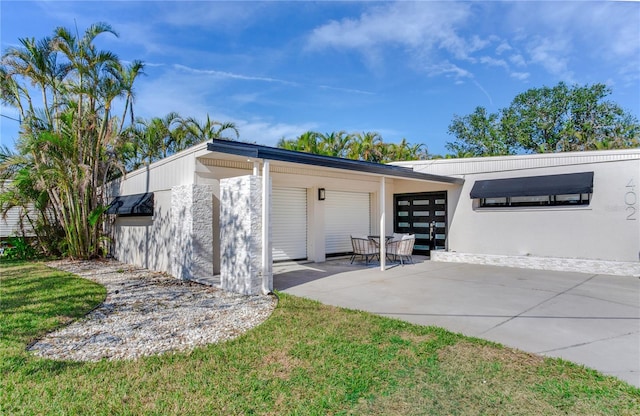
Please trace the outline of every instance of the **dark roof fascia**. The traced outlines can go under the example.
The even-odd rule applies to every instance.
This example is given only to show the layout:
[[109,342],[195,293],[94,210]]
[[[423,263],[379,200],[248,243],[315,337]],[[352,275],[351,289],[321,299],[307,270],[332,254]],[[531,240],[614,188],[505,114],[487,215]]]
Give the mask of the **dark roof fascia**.
[[237,155],[252,158],[271,160],[310,165],[367,173],[445,183],[460,184],[464,183],[464,179],[452,177],[417,172],[410,168],[342,158],[295,151],[247,143],[221,140],[213,140],[207,145],[208,151]]

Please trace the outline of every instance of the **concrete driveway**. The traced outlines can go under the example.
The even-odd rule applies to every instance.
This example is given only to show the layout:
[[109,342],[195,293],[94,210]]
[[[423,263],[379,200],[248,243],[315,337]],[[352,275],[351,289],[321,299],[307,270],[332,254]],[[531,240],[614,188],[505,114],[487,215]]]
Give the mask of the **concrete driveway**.
[[299,264],[274,264],[274,285],[277,290],[332,305],[367,311],[423,325],[434,325],[467,335],[486,339],[533,353],[562,358],[619,378],[640,387],[640,279],[633,277],[546,271],[430,261],[418,258],[413,265],[397,266],[383,272],[374,267],[366,267],[363,263],[351,265],[343,259],[323,263]]

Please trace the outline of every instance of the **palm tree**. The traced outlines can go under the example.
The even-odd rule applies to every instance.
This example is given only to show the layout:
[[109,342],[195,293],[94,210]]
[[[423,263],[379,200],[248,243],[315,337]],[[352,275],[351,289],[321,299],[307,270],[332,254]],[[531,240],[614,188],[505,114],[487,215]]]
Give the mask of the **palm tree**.
[[385,162],[398,161],[403,161],[425,159],[429,156],[425,149],[423,151],[424,145],[422,144],[411,144],[404,138],[398,143],[391,143],[386,146],[387,150],[386,153]]
[[[231,122],[221,122],[213,120],[210,117],[207,113],[206,121],[201,123],[196,119],[192,117],[188,118],[185,122],[185,125],[189,134],[185,138],[185,142],[180,144],[180,151],[195,144],[215,139],[224,140],[237,140],[239,137],[239,133],[235,124]],[[222,133],[226,131],[231,131],[236,138],[232,138]]]
[[373,132],[364,132],[355,134],[353,144],[350,150],[349,154],[349,158],[380,163],[384,158],[383,140],[379,133]]
[[[21,40],[22,47],[9,49],[3,57],[0,71],[3,102],[16,107],[20,112],[22,123],[17,148],[33,175],[36,190],[47,193],[53,216],[65,233],[64,242],[66,252],[73,257],[88,257],[98,252],[100,224],[96,219],[104,209],[99,191],[110,170],[121,165],[112,152],[121,146],[120,137],[124,127],[123,121],[127,113],[132,114],[133,84],[143,67],[139,61],[125,68],[113,53],[97,49],[94,42],[97,36],[106,33],[117,35],[108,24],[99,23],[90,26],[80,38],[65,28],[56,28],[53,38],[45,38],[38,42],[32,39]],[[38,86],[42,94],[43,108],[35,108],[28,87],[28,83]],[[121,98],[126,101],[122,121],[111,115],[112,103]],[[0,172],[15,180],[16,168],[3,163]],[[65,60],[66,64],[57,64],[61,55]]]
[[142,119],[138,119],[134,137],[136,141],[139,155],[142,160],[146,159],[147,164],[166,157],[180,149],[181,144],[177,142],[174,132],[183,124],[183,120],[177,112],[171,112],[163,118],[155,117],[148,120]]
[[340,157],[346,157],[347,155],[352,137],[344,131],[339,131],[337,132],[327,133],[323,135],[319,135],[320,142],[319,144],[320,152],[325,155]]
[[117,66],[117,71],[122,87],[122,91],[125,95],[125,103],[121,119],[119,130],[122,131],[124,126],[125,120],[128,112],[130,117],[130,123],[133,125],[135,121],[134,117],[133,104],[135,100],[135,95],[133,87],[135,81],[137,77],[144,74],[144,62],[135,59],[130,65],[125,67],[121,66]]
[[[34,38],[24,38],[18,40],[22,47],[13,47],[8,49],[3,57],[3,64],[6,71],[5,76],[13,77],[18,76],[28,78],[32,84],[38,87],[42,96],[44,118],[49,125],[53,125],[55,112],[57,111],[60,99],[60,92],[62,81],[69,71],[69,66],[57,64],[57,53],[53,50],[51,38],[46,37],[37,42]],[[28,108],[31,113],[35,110],[29,96]],[[20,107],[21,116],[26,119],[25,109]],[[20,96],[25,97],[26,91],[21,91]],[[13,96],[15,101],[17,91],[14,91]],[[52,106],[48,105],[51,98]]]

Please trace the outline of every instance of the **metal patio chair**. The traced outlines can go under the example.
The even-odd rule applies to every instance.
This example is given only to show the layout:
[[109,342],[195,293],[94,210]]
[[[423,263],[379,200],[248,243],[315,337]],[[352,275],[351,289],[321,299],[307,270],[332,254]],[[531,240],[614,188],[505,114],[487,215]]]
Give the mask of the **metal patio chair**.
[[379,249],[373,240],[369,239],[365,237],[355,237],[351,236],[351,241],[353,249],[353,253],[351,257],[351,264],[357,256],[364,257],[366,265],[368,265],[370,258],[379,257]]
[[406,258],[407,262],[413,263],[412,254],[415,242],[415,235],[406,234],[398,237],[395,237],[387,243],[386,253],[390,256],[393,256],[395,262],[398,258],[403,266]]

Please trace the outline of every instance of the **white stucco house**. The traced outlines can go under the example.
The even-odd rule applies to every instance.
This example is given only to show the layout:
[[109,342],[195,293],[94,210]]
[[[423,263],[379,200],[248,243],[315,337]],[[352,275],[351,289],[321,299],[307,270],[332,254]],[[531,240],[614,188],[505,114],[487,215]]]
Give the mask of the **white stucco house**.
[[288,260],[325,261],[327,257],[351,252],[350,235],[375,235],[408,232],[416,235],[415,253],[428,255],[431,259],[535,267],[597,267],[624,274],[640,273],[640,209],[637,196],[640,183],[640,149],[402,162],[386,165],[308,154],[246,143],[215,140],[191,148],[139,170],[112,184],[111,210],[112,255],[119,260],[187,279],[218,276],[223,288],[248,295],[272,290],[272,262]]

